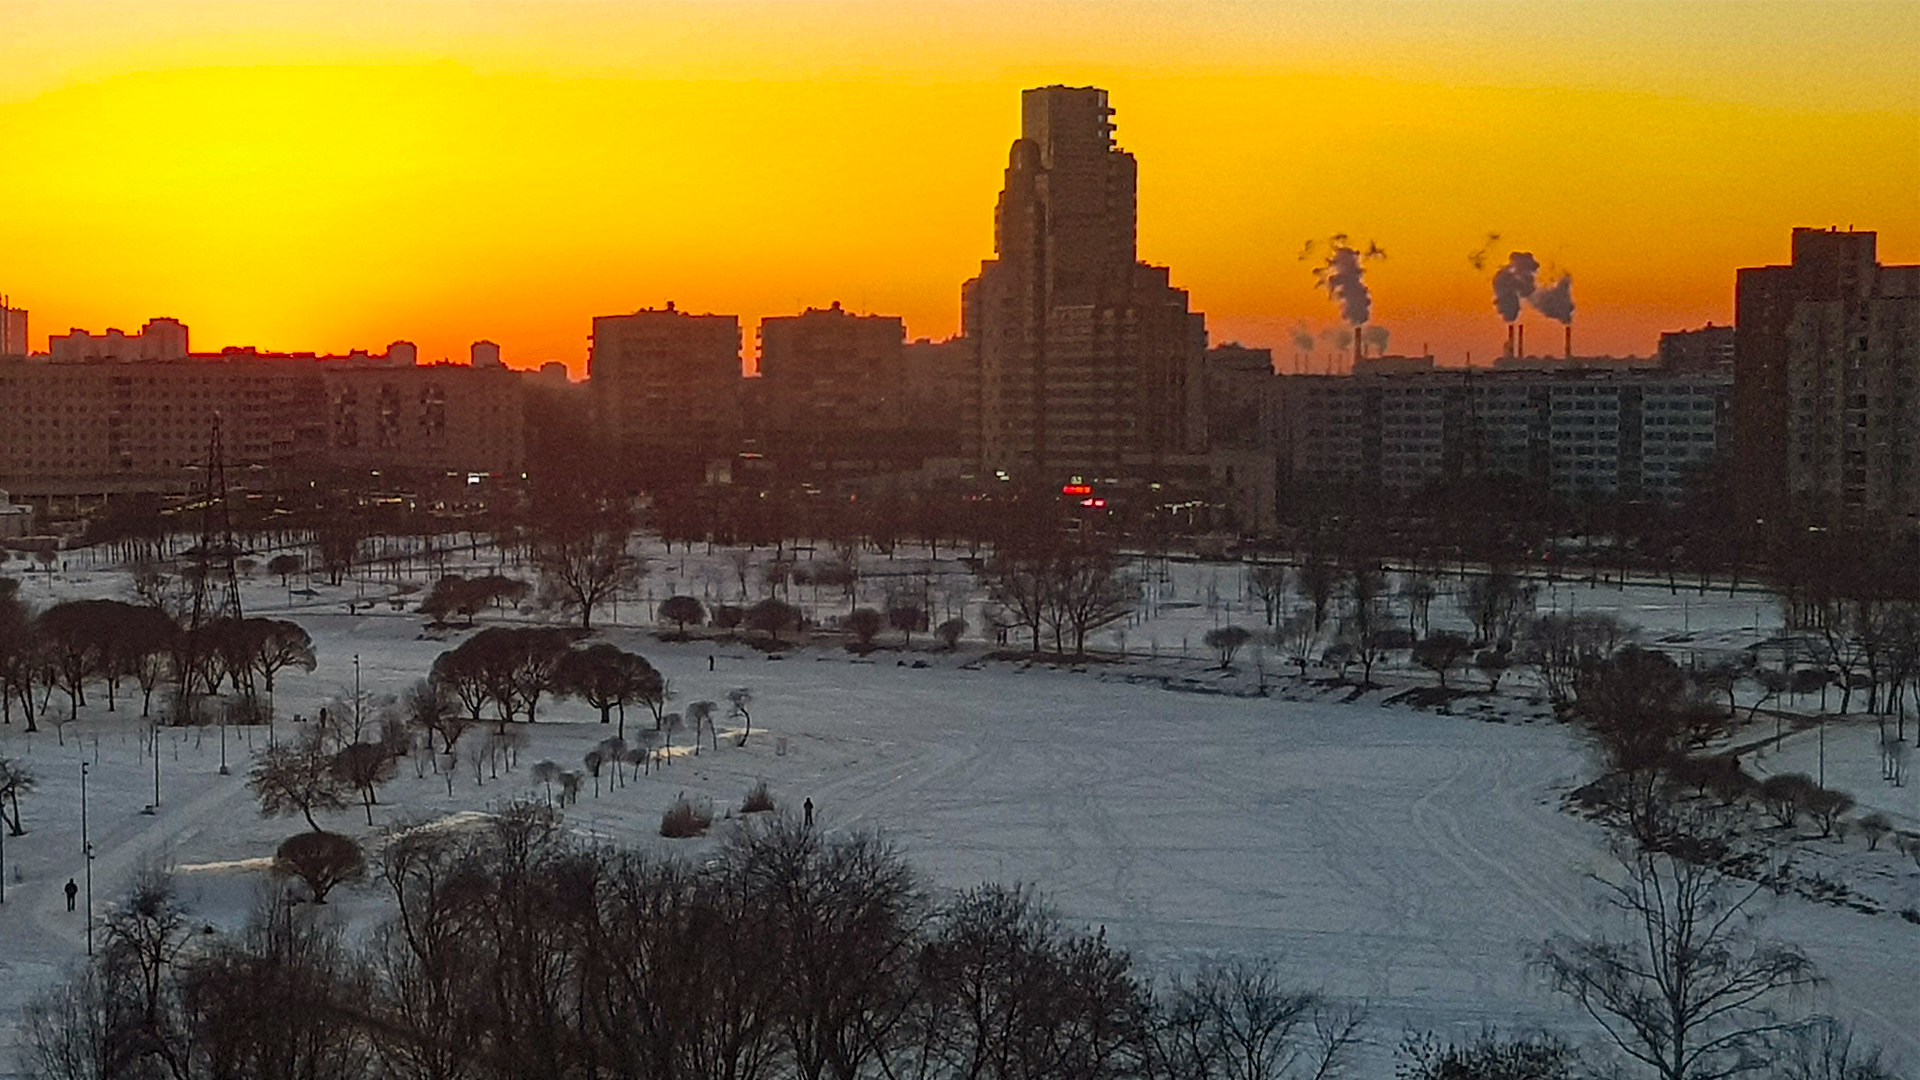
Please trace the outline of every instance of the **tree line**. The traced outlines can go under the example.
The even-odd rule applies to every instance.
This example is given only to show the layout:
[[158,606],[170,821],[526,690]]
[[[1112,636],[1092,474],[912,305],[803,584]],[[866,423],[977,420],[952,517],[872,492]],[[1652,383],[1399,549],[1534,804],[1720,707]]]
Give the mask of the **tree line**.
[[[118,711],[122,694],[138,692],[141,717],[151,716],[156,691],[161,692],[167,721],[174,724],[196,724],[218,719],[241,724],[265,721],[279,674],[290,668],[313,671],[317,658],[311,636],[295,622],[264,618],[217,618],[193,627],[175,604],[102,599],[66,601],[34,613],[21,598],[14,581],[0,578],[0,719],[10,724],[17,706],[28,731],[37,731],[39,717],[59,718],[52,695],[62,695],[66,720],[76,719],[91,690],[104,691],[108,711]],[[255,689],[264,689],[268,702],[260,704]]]
[[[869,833],[831,835],[782,817],[739,827],[699,864],[579,844],[543,804],[513,804],[478,827],[393,829],[376,861],[392,912],[371,935],[355,938],[283,889],[267,889],[246,927],[235,934],[204,933],[162,875],[145,873],[103,922],[99,956],[28,1005],[20,1044],[23,1072],[43,1080],[391,1078],[395,1080],[520,1080],[526,1078],[1045,1080],[1326,1080],[1351,1073],[1358,1048],[1376,1038],[1363,1009],[1296,987],[1271,961],[1227,960],[1155,980],[1102,933],[1072,928],[1030,889],[992,884],[937,894],[890,845]],[[1595,1073],[1687,1080],[1744,1075],[1796,1080],[1881,1080],[1892,1074],[1838,1022],[1796,1010],[1794,994],[1819,980],[1799,950],[1758,937],[1746,915],[1756,891],[1735,889],[1709,869],[1664,855],[1634,855],[1613,892],[1617,924],[1541,943],[1532,960],[1543,982],[1579,1004],[1595,1022],[1599,1042],[1581,1048],[1554,1034],[1485,1035],[1455,1043],[1413,1034],[1400,1044],[1398,1076],[1412,1080],[1562,1080]]]

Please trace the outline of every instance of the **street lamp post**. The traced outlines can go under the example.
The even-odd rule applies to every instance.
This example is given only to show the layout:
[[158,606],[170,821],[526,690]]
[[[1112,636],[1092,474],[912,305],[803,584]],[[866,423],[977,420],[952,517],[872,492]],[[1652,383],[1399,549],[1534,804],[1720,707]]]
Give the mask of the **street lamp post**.
[[94,951],[93,938],[93,921],[91,865],[93,858],[93,854],[88,825],[88,784],[89,762],[82,761],[81,766],[81,798],[83,853],[85,860],[86,939],[88,956],[92,956]]

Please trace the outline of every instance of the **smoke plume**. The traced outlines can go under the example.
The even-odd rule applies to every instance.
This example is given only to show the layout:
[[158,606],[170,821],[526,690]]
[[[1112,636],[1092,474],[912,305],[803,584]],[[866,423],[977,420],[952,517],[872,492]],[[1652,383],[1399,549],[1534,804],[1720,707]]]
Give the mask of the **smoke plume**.
[[[1329,252],[1323,263],[1314,270],[1316,282],[1340,305],[1342,319],[1355,327],[1366,323],[1370,315],[1371,295],[1364,281],[1364,262],[1385,257],[1386,253],[1376,244],[1370,242],[1364,253],[1349,245],[1346,234],[1337,234],[1327,242]],[[1310,240],[1300,256],[1304,259],[1313,252],[1315,244]]]
[[1494,305],[1505,321],[1511,323],[1519,318],[1523,299],[1534,295],[1539,264],[1532,254],[1527,252],[1512,252],[1506,264],[1493,276]]
[[1571,324],[1575,308],[1571,292],[1571,274],[1562,272],[1552,284],[1534,291],[1530,298],[1531,304],[1543,314],[1563,324]]
[[1353,332],[1345,327],[1330,327],[1319,332],[1319,342],[1323,345],[1335,350],[1343,351],[1351,347],[1353,339]]
[[1363,344],[1377,355],[1384,355],[1390,338],[1390,332],[1386,327],[1375,324],[1367,326],[1361,331]]
[[1468,262],[1476,270],[1483,270],[1491,254],[1491,250],[1500,241],[1500,233],[1490,232],[1480,248],[1468,255]]
[[1315,347],[1315,338],[1311,329],[1303,323],[1296,323],[1291,333],[1294,350],[1300,353],[1311,353]]

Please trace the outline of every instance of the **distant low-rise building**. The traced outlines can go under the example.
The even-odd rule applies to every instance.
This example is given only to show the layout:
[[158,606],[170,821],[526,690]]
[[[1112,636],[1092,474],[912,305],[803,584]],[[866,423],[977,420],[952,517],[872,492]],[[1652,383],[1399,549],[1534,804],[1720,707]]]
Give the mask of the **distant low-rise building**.
[[1734,370],[1735,346],[1735,329],[1731,326],[1717,326],[1710,322],[1699,329],[1661,333],[1657,354],[1661,370],[1678,373],[1693,373],[1732,374]]
[[34,516],[30,507],[13,503],[8,491],[0,490],[0,540],[17,539],[32,534]]

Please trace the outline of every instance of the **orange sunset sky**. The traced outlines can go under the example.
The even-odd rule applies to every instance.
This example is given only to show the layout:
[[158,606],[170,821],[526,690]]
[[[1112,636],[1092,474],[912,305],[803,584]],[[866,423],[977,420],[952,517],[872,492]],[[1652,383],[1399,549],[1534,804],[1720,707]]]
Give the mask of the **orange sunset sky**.
[[[743,316],[749,355],[758,318],[830,303],[905,317],[910,336],[944,337],[957,331],[959,286],[992,251],[992,212],[1024,88],[1056,82],[1110,89],[1121,144],[1140,159],[1140,254],[1190,291],[1214,338],[1271,346],[1289,367],[1295,327],[1331,327],[1336,313],[1297,256],[1304,240],[1344,231],[1390,254],[1368,267],[1376,314],[1398,353],[1429,345],[1447,364],[1494,354],[1503,336],[1486,281],[1466,260],[1490,230],[1573,276],[1580,352],[1650,353],[1659,331],[1731,320],[1734,268],[1784,260],[1792,225],[1876,228],[1883,262],[1920,262],[1920,4],[1556,3],[710,3],[0,3],[0,290],[31,311],[33,348],[68,327],[133,329],[155,314],[189,322],[195,347],[335,351],[412,339],[425,359],[465,359],[470,341],[491,338],[515,367],[557,359],[582,372],[590,317],[664,303]],[[1530,312],[1530,342],[1557,348],[1559,330]]]

